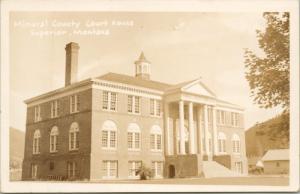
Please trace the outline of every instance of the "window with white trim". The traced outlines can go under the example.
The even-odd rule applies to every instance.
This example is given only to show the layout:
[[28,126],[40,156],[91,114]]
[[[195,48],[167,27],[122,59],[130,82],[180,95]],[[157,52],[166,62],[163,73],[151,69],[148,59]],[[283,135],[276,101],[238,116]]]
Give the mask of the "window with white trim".
[[155,116],[160,116],[161,114],[161,101],[159,100],[154,99],[150,99],[150,115]]
[[154,178],[162,178],[163,168],[163,162],[161,161],[153,161],[151,167]]
[[151,151],[162,151],[162,131],[160,127],[161,126],[155,125],[151,128],[150,133],[150,147]]
[[140,97],[138,96],[128,95],[128,112],[131,113],[139,114],[140,112]]
[[57,149],[58,145],[58,141],[57,140],[59,132],[57,127],[55,126],[51,129],[50,136],[50,151],[51,153],[59,151]]
[[129,161],[128,164],[128,177],[131,178],[139,178],[139,175],[137,175],[137,172],[141,166],[142,162],[140,161]]
[[116,111],[117,107],[117,93],[113,92],[103,91],[102,104],[102,109],[105,110]]
[[79,107],[80,103],[79,104],[79,99],[78,95],[74,95],[70,96],[70,113],[75,113],[79,111]]
[[218,124],[223,125],[225,125],[225,111],[219,110],[217,112],[218,116],[217,114],[218,118]]
[[127,132],[128,148],[130,150],[140,150],[141,138],[141,131],[138,125],[134,123],[130,123],[132,124],[129,124]]
[[118,162],[115,160],[104,160],[102,163],[103,178],[116,178],[118,174]]
[[219,153],[226,153],[226,136],[223,132],[219,132],[218,135],[218,147]]
[[240,152],[240,139],[238,135],[237,134],[233,134],[232,139],[232,145],[233,153],[239,154]]
[[[207,107],[207,115],[208,123],[212,123],[212,113],[213,109],[211,107]],[[189,111],[184,111],[187,112]]]
[[59,105],[58,100],[54,100],[56,101],[52,101],[51,104],[51,118],[54,118],[58,117],[59,109]]
[[79,127],[78,123],[74,122],[71,125],[69,132],[69,149],[70,151],[74,150],[78,150],[79,148]]
[[31,164],[31,177],[32,179],[36,179],[37,177],[38,165],[36,164]]
[[112,121],[108,120],[104,122],[102,128],[102,148],[113,149],[115,149],[117,146],[117,127],[115,123]]
[[238,117],[237,113],[233,113],[232,111],[231,116],[231,125],[233,126],[237,126],[238,120],[237,122]]
[[33,154],[40,154],[40,139],[41,137],[40,130],[35,130],[33,137]]
[[240,162],[236,162],[234,163],[235,169],[236,172],[239,173],[243,173],[243,166],[241,160]]
[[208,147],[209,145],[208,149],[209,153],[212,153],[212,136],[210,132],[208,134]]
[[73,161],[69,161],[68,163],[67,161],[67,170],[68,174],[67,174],[69,179],[75,178],[77,174],[77,163]]
[[38,105],[34,107],[34,122],[38,122],[41,121],[41,107],[42,106]]

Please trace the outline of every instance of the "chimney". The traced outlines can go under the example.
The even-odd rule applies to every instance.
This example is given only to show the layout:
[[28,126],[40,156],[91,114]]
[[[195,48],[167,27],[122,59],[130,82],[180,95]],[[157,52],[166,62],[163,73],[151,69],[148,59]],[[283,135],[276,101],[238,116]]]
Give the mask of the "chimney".
[[65,48],[66,52],[66,64],[65,81],[65,86],[67,86],[76,82],[77,81],[77,77],[78,59],[78,54],[79,46],[78,44],[74,42],[71,42],[67,44]]

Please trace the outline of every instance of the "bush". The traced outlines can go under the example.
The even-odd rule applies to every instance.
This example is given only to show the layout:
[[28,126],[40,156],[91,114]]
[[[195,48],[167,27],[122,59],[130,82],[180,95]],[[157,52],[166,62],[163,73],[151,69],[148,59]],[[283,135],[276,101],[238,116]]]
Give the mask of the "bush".
[[142,163],[138,170],[136,171],[136,175],[139,175],[140,176],[140,180],[146,180],[153,177],[153,173],[151,169],[147,167]]

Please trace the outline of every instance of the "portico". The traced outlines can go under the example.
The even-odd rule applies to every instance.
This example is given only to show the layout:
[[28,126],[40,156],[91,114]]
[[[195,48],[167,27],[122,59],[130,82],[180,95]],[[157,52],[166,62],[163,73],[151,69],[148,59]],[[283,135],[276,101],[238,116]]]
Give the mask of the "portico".
[[[165,140],[165,151],[166,155],[176,155],[197,154],[201,154],[201,156],[207,155],[211,156],[213,155],[217,155],[217,139],[216,116],[215,109],[213,106],[205,104],[200,104],[195,102],[189,101],[180,100],[177,102],[165,103],[165,110],[166,110],[164,115],[166,131]],[[209,108],[211,112],[210,115],[212,123],[209,121]]]
[[211,92],[202,87],[199,80],[194,80],[196,81],[175,87],[166,92],[164,103],[165,142],[166,165],[169,164],[175,166],[175,170],[180,167],[177,165],[192,165],[197,166],[198,171],[190,172],[185,172],[183,176],[196,176],[201,174],[201,166],[203,160],[212,160],[213,155],[218,155],[218,148],[216,113],[216,106],[215,95]]

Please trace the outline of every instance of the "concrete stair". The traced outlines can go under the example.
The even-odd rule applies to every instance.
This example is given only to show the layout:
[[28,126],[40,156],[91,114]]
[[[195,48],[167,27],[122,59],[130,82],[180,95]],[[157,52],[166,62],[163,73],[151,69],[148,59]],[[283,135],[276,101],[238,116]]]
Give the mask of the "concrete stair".
[[204,176],[205,178],[222,177],[236,177],[243,176],[242,174],[235,172],[218,163],[214,161],[203,161],[203,170]]

